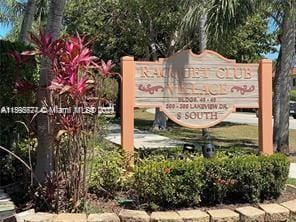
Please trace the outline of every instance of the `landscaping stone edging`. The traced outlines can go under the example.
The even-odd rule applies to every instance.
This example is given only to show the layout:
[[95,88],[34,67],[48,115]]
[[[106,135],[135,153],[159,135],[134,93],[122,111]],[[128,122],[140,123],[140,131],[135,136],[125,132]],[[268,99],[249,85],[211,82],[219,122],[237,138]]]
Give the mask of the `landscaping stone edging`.
[[[291,219],[296,219],[296,199],[278,204],[274,203],[266,204],[259,204],[258,207],[251,206],[239,207],[234,210],[226,209],[211,209],[207,211],[198,210],[198,209],[191,210],[169,211],[160,211],[151,213],[150,215],[145,211],[122,209],[118,215],[114,213],[110,213],[90,214],[90,215],[74,213],[73,214],[67,213],[56,214],[40,213],[36,213],[32,211],[27,215],[23,213],[16,214],[14,221],[21,222],[279,222],[288,221]],[[7,221],[3,219],[3,222],[11,222],[12,220]]]

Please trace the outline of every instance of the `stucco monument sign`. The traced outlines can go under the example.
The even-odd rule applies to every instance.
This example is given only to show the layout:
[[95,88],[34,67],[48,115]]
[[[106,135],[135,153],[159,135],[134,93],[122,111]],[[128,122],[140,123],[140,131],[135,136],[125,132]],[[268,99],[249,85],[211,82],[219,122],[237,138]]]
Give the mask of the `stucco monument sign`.
[[191,128],[207,128],[218,124],[237,108],[259,108],[260,113],[259,122],[259,145],[262,152],[267,154],[271,154],[273,149],[272,142],[272,64],[271,60],[263,60],[256,64],[237,63],[233,60],[227,59],[215,52],[207,50],[199,55],[193,54],[189,49],[178,53],[168,58],[160,59],[156,62],[146,61],[134,61],[133,57],[123,57],[121,61],[122,77],[122,114],[121,118],[122,122],[122,131],[121,135],[122,147],[129,152],[133,154],[134,107],[159,107],[171,120],[180,125]]

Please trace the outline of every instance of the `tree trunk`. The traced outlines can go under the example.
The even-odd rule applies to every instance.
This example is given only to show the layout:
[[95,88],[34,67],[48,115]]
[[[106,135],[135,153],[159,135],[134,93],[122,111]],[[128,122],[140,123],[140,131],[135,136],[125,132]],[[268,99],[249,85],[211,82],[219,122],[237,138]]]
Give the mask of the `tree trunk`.
[[[53,140],[52,129],[49,122],[47,115],[41,113],[38,117],[37,136],[38,142],[37,151],[37,155],[36,174],[39,180],[42,181],[45,179],[46,174],[50,173],[53,169]],[[52,35],[54,39],[58,38],[60,30],[62,23],[63,13],[64,7],[66,0],[51,0],[49,10],[47,23],[46,28],[46,33]],[[47,86],[52,77],[50,70],[50,62],[42,58],[41,63],[41,68],[39,84],[38,95],[38,104],[41,108],[43,100],[49,99],[47,93],[45,86]]]
[[[207,14],[205,13],[203,13],[200,18],[199,23],[199,31],[198,35],[199,39],[199,53],[202,53],[207,47],[207,35],[206,30]],[[202,135],[205,140],[209,139],[209,130],[208,128],[204,128],[203,130],[202,128]]]
[[280,97],[281,90],[280,92],[281,82],[281,78],[279,70],[280,70],[280,63],[282,52],[281,48],[278,56],[276,70],[275,75],[273,81],[273,90],[274,94],[273,99],[273,117],[274,121],[273,130],[273,137],[274,151],[277,151],[277,146],[279,139],[279,135],[280,135],[279,131],[280,111],[281,106],[280,105],[280,101],[281,95]]
[[165,112],[160,111],[160,108],[156,108],[155,111],[155,119],[153,125],[153,130],[157,130],[155,131],[161,130],[165,130],[167,127],[167,118],[165,114],[163,113]]
[[155,111],[155,116],[153,124],[152,130],[158,131],[159,130],[166,130],[167,126],[167,118],[164,112],[160,111],[160,108],[156,108]]
[[51,0],[49,8],[48,18],[46,26],[46,33],[48,33],[52,34],[53,38],[56,39],[59,37],[60,31],[62,24],[62,23],[64,8],[66,0]]
[[199,24],[199,28],[198,26],[199,30],[198,30],[199,32],[198,34],[199,38],[199,53],[202,53],[207,47],[207,36],[206,29],[207,15],[208,14],[204,13],[200,16]]
[[120,118],[121,114],[121,103],[120,105],[121,97],[121,78],[118,76],[115,77],[118,85],[118,89],[117,96],[115,103],[115,118],[118,119]]
[[[165,114],[158,108],[156,108],[155,111],[155,116],[152,128],[152,130],[157,130],[155,131],[161,130],[165,130],[167,126],[167,119]],[[150,21],[149,39],[150,37],[151,42],[150,46],[152,51],[152,60],[155,61],[157,60],[157,50],[155,40],[155,32],[153,26],[153,25]]]
[[22,23],[21,28],[20,34],[19,37],[19,41],[26,43],[28,43],[28,39],[29,33],[31,30],[33,22],[36,9],[36,0],[28,0],[26,7],[25,12]]
[[277,66],[276,75],[278,75],[278,81],[280,82],[275,84],[279,87],[275,91],[276,104],[275,109],[275,117],[274,132],[277,134],[274,136],[275,140],[275,145],[277,150],[284,153],[289,153],[289,120],[290,104],[289,106],[290,99],[289,95],[290,83],[290,76],[293,65],[293,59],[295,55],[295,39],[296,35],[295,26],[296,20],[294,11],[296,3],[291,1],[292,6],[287,8],[283,17],[282,29],[281,48],[281,53],[279,63],[281,63]]

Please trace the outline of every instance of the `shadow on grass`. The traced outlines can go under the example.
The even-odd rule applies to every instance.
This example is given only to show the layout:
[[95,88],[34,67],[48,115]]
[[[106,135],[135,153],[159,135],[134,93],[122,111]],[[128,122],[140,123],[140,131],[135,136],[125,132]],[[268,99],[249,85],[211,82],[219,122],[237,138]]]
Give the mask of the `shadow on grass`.
[[217,148],[224,148],[241,147],[258,148],[258,145],[252,141],[251,140],[233,139],[234,140],[228,139],[214,138],[212,137],[210,141],[207,141],[202,138],[194,138],[188,139],[190,138],[184,138],[184,142],[196,145],[201,146],[206,143],[213,143],[216,147]]
[[[167,124],[168,129],[164,131],[154,131],[153,133],[163,136],[165,136],[175,140],[180,140],[184,142],[193,144],[197,146],[201,146],[207,142],[202,136],[202,129],[191,129],[180,126],[174,123],[173,121],[169,120]],[[217,149],[227,149],[235,147],[246,147],[254,149],[258,149],[258,145],[253,141],[248,139],[236,138],[226,138],[220,137],[218,138],[212,135],[211,134],[211,138],[210,142],[214,144]],[[151,131],[153,124],[153,120],[147,119],[135,118],[134,121],[135,128],[140,130]],[[246,126],[247,124],[236,123],[228,122],[222,122],[211,129],[217,128],[217,129],[230,127],[237,126]],[[112,123],[121,123],[118,119],[116,120],[111,120]]]
[[141,130],[150,130],[152,128],[153,122],[152,120],[146,120],[135,118],[134,120],[135,128],[137,128]]
[[212,127],[215,128],[221,128],[225,127],[238,126],[242,126],[247,125],[249,124],[240,123],[236,123],[230,122],[224,121],[226,122],[222,122]]

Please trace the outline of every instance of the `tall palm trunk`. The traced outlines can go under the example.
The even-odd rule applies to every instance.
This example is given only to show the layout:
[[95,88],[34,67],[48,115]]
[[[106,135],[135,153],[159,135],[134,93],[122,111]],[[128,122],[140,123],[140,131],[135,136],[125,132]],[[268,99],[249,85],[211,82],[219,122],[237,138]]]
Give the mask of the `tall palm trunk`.
[[[160,112],[160,108],[157,107],[155,110],[155,116],[152,128],[152,130],[159,131],[157,130],[162,130],[166,129],[166,122],[167,124],[166,116],[161,110]],[[155,61],[157,60],[157,55],[156,46],[154,42],[151,44],[152,52],[152,60]],[[153,34],[152,37],[153,39]]]
[[[156,108],[155,111],[155,116],[152,128],[152,130],[157,130],[155,131],[161,130],[165,130],[167,127],[167,120],[166,116],[164,112],[160,111],[160,108]],[[150,48],[151,46],[152,52],[152,60],[155,61],[157,60],[157,51],[155,38],[156,36],[154,28],[152,22],[150,22],[150,30],[149,37],[151,41]]]
[[[164,112],[160,111],[160,108],[156,108],[155,111],[155,117],[153,125],[153,130],[165,130],[167,127],[167,118]],[[176,42],[178,37],[178,33],[179,32],[175,31],[172,36],[171,39],[169,48],[167,56],[168,57],[174,54],[176,45]]]
[[287,7],[284,14],[283,19],[282,28],[281,51],[279,61],[280,64],[277,67],[276,73],[279,83],[276,84],[275,96],[276,102],[275,110],[274,115],[275,120],[274,129],[275,135],[274,137],[276,149],[284,153],[289,153],[289,116],[290,108],[289,104],[290,100],[289,94],[290,86],[290,76],[293,65],[293,59],[295,55],[295,40],[296,34],[295,25],[296,21],[295,8],[296,4],[295,1],[291,1],[291,6]]
[[34,16],[36,9],[36,0],[28,0],[26,7],[25,12],[22,23],[19,37],[19,41],[26,43],[28,43],[28,39],[29,33],[31,30],[34,18]]
[[200,53],[206,49],[207,47],[207,38],[206,27],[207,19],[207,15],[204,11],[200,17],[199,22],[199,28],[198,26],[199,30],[197,31],[199,31],[198,35],[199,37],[199,51]]
[[[198,25],[199,23],[198,37],[199,35],[199,53],[202,53],[207,47],[207,36],[206,29],[207,15],[204,11],[200,17],[199,21]],[[202,135],[204,139],[208,139],[209,137],[209,130],[208,128],[204,128],[203,130],[202,128]]]
[[[52,129],[48,120],[47,115],[39,114],[37,121],[38,121],[37,134],[38,143],[37,150],[37,155],[36,174],[40,181],[44,181],[45,175],[53,170],[53,140]],[[62,23],[63,13],[66,0],[51,0],[49,10],[47,23],[46,28],[46,33],[52,35],[54,39],[58,38],[60,30]],[[43,100],[49,99],[47,93],[45,86],[48,84],[52,77],[51,74],[49,61],[42,59],[41,64],[41,70],[39,83],[38,96],[38,104],[41,108]]]

